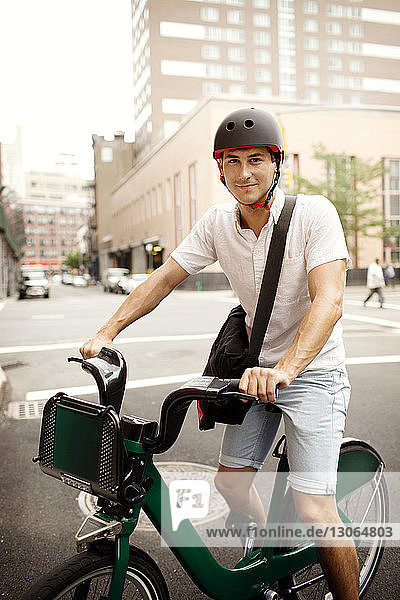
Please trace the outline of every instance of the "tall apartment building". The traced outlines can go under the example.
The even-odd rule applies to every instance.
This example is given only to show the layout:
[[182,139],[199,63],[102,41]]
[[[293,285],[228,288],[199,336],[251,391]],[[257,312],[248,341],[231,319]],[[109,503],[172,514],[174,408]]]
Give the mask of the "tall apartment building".
[[26,264],[33,263],[41,263],[56,271],[60,270],[64,260],[69,253],[81,250],[82,227],[88,232],[88,223],[93,210],[93,182],[83,180],[69,168],[65,169],[65,165],[60,165],[53,172],[31,172],[25,174],[25,197],[17,200],[23,211],[25,227],[26,244],[23,250],[22,262]]
[[318,0],[132,0],[134,80],[136,143],[139,158],[176,129],[183,116],[192,109],[200,97],[208,94],[257,95],[262,102],[277,99],[327,105],[371,105],[398,106],[400,97],[399,67],[400,51],[400,16],[398,0],[342,0],[338,2]]

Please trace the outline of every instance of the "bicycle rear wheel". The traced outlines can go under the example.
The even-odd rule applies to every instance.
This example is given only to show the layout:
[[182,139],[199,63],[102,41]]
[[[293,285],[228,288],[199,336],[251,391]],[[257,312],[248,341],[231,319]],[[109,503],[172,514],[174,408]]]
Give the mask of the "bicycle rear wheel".
[[[22,600],[73,600],[77,598],[81,600],[101,600],[107,597],[111,581],[114,559],[114,546],[110,543],[102,543],[92,548],[88,551],[70,558],[67,562],[46,575],[23,596]],[[169,593],[163,575],[153,560],[145,553],[137,548],[130,547],[129,563],[123,592],[122,600],[169,600]]]
[[[344,497],[337,504],[353,523],[360,523],[363,519],[365,524],[371,525],[388,523],[389,514],[389,506],[387,485],[383,473],[377,473],[377,478],[369,481]],[[314,563],[279,582],[281,591],[284,597],[284,591],[291,587],[293,591],[289,598],[300,600],[331,600],[332,596],[328,588],[326,581],[319,563]],[[360,598],[365,594],[375,575],[384,551],[384,541],[380,539],[374,539],[368,546],[364,545],[357,547],[360,572]],[[375,452],[364,444],[354,441],[342,448],[340,454],[342,458],[344,454],[353,453],[354,459],[366,459],[367,463],[373,461],[369,459],[377,458]],[[351,460],[352,455],[345,456]]]

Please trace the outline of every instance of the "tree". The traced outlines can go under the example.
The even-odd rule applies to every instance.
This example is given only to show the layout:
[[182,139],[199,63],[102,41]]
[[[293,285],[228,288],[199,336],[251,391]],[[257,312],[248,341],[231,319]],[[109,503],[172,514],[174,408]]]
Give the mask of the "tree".
[[87,261],[87,259],[86,255],[79,252],[74,252],[76,253],[69,253],[65,259],[64,261],[64,265],[73,269],[79,270],[81,266],[85,266]]
[[376,198],[381,196],[380,184],[383,174],[383,165],[381,160],[374,162],[362,160],[356,157],[330,153],[321,144],[314,147],[314,158],[323,162],[325,173],[324,180],[317,182],[312,182],[299,176],[295,176],[298,192],[303,193],[323,195],[329,198],[337,209],[343,228],[348,246],[354,257],[354,266],[358,267],[358,243],[360,234],[367,237],[377,237],[387,240],[396,235],[400,235],[399,227],[392,227],[383,219],[381,210],[376,207]]

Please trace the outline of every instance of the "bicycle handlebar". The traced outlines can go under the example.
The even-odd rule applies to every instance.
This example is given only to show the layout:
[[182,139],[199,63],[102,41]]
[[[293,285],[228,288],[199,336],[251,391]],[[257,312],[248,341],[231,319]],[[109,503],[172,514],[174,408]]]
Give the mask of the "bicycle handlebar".
[[[178,437],[191,402],[198,400],[204,400],[224,405],[231,399],[235,398],[252,403],[259,402],[259,398],[239,391],[239,379],[219,379],[215,377],[199,377],[191,380],[169,394],[162,404],[157,435],[153,438],[144,438],[143,443],[145,450],[155,453],[162,453],[169,449]],[[112,405],[119,415],[125,389],[127,371],[126,362],[121,352],[113,348],[103,347],[97,356],[89,359],[83,359],[72,357],[68,358],[68,362],[77,362],[95,378],[98,387],[100,403],[105,406]],[[264,405],[267,410],[281,412],[274,404],[268,403]]]

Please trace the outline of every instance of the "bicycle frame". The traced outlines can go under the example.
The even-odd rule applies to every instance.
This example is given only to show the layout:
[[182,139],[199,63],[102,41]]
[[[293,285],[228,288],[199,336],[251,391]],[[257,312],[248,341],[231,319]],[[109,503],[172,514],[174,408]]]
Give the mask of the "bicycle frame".
[[[276,553],[273,547],[264,547],[241,559],[234,568],[223,567],[213,556],[189,520],[183,520],[176,531],[173,531],[170,508],[161,502],[161,497],[168,497],[168,488],[153,461],[152,455],[146,454],[141,443],[124,440],[128,452],[142,457],[145,462],[143,478],[151,478],[152,485],[142,503],[136,505],[132,517],[122,520],[123,526],[121,533],[116,535],[116,549],[114,570],[108,600],[121,600],[125,576],[127,570],[129,550],[129,537],[135,529],[141,508],[142,508],[152,523],[193,581],[203,593],[216,600],[228,600],[234,597],[240,597],[244,600],[254,600],[263,598],[263,594],[274,582],[318,561],[315,545],[311,542],[301,547]],[[380,457],[365,459],[365,454],[359,456],[344,460],[338,469],[343,472],[356,471],[361,474],[359,479],[350,487],[347,481],[346,489],[338,490],[338,500],[371,479],[371,474],[379,467]],[[280,512],[286,488],[286,479],[288,472],[288,462],[285,454],[280,454],[277,473],[287,475],[276,478],[269,509],[267,523],[279,523]],[[96,515],[107,519],[107,515],[101,511]],[[342,520],[350,521],[341,511]]]

